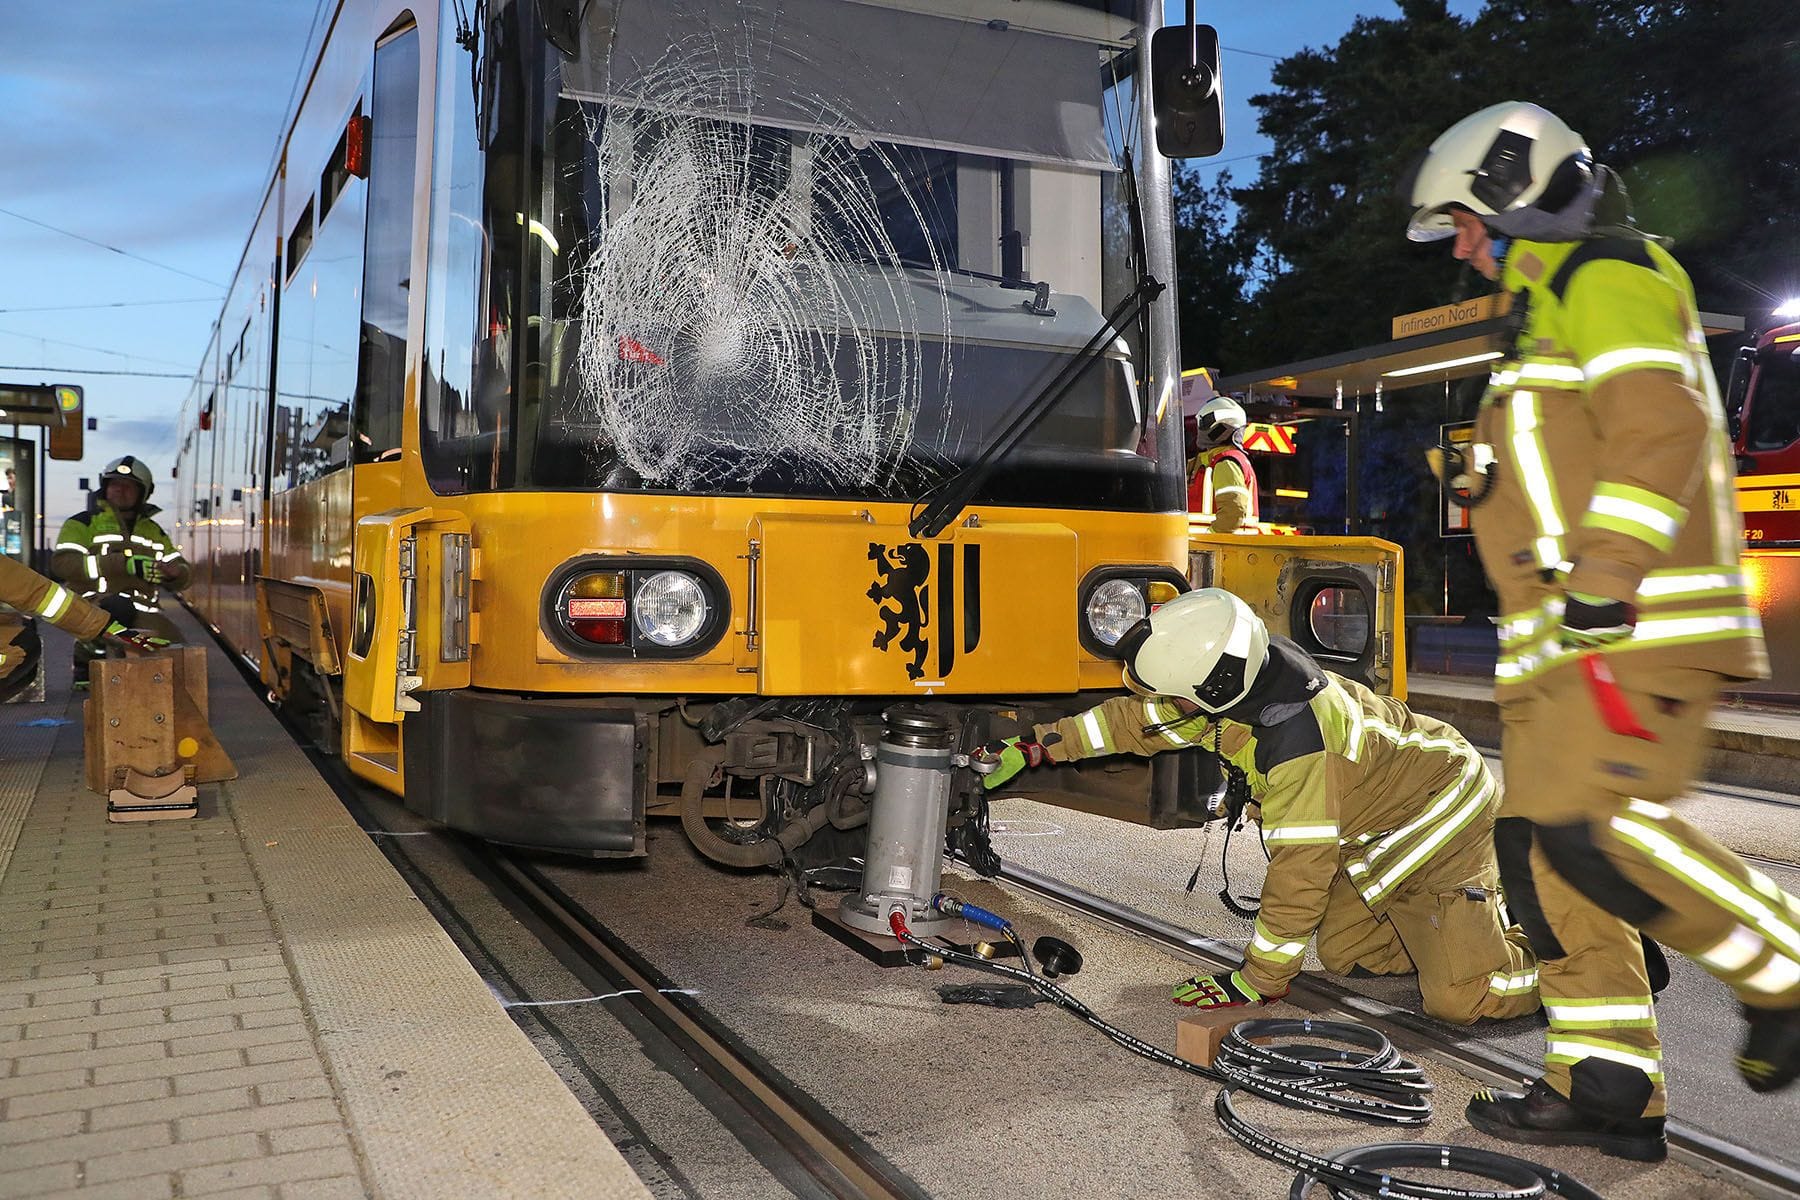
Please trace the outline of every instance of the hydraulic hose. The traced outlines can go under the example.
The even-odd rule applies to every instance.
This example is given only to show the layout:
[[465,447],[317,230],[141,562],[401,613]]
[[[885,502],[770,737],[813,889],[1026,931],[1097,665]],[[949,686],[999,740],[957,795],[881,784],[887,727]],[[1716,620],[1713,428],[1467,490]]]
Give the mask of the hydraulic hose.
[[[1233,1097],[1241,1089],[1285,1106],[1349,1117],[1366,1122],[1419,1127],[1431,1119],[1430,1086],[1420,1067],[1401,1056],[1382,1032],[1356,1023],[1318,1020],[1251,1019],[1240,1023],[1226,1037],[1212,1069],[1190,1062],[1108,1023],[1067,990],[1029,971],[945,946],[927,943],[912,933],[900,911],[889,916],[890,929],[901,942],[930,956],[1015,980],[1071,1012],[1132,1053],[1222,1084],[1215,1102],[1215,1114],[1228,1135],[1254,1153],[1298,1172],[1288,1200],[1302,1200],[1313,1187],[1323,1184],[1338,1200],[1360,1195],[1418,1200],[1537,1200],[1550,1192],[1574,1200],[1600,1200],[1598,1194],[1571,1177],[1532,1162],[1469,1147],[1420,1143],[1382,1143],[1326,1157],[1291,1146],[1256,1128],[1237,1113]],[[1389,1167],[1414,1167],[1453,1171],[1495,1181],[1494,1189],[1443,1185],[1392,1176]],[[1347,1045],[1353,1050],[1302,1042],[1277,1047],[1256,1045],[1251,1038],[1316,1037]],[[977,908],[983,917],[1012,930],[1006,919]]]

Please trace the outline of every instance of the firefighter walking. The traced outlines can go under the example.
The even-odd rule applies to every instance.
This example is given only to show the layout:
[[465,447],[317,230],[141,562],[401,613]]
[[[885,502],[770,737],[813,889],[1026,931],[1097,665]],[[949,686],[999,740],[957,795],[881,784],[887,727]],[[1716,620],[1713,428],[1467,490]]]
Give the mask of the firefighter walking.
[[1212,1008],[1263,1002],[1285,994],[1312,939],[1326,971],[1400,974],[1416,969],[1426,1014],[1456,1024],[1522,1015],[1538,1008],[1536,965],[1521,933],[1506,927],[1490,830],[1500,793],[1480,754],[1452,728],[1325,670],[1289,639],[1273,635],[1242,600],[1220,589],[1201,589],[1164,604],[1120,639],[1125,681],[1134,692],[991,748],[984,784],[991,789],[1028,766],[1123,753],[1146,755],[1203,746],[1242,773],[1249,793],[1212,811],[1235,822],[1237,803],[1256,804],[1270,862],[1253,933],[1241,970],[1186,980],[1173,990],[1176,1003]]
[[1567,125],[1539,106],[1510,101],[1467,117],[1434,141],[1409,188],[1412,240],[1455,239],[1455,255],[1510,292],[1520,332],[1481,403],[1471,460],[1442,466],[1470,492],[1475,542],[1503,612],[1495,691],[1502,709],[1505,799],[1495,836],[1508,901],[1540,957],[1540,986],[1550,1023],[1544,1076],[1523,1093],[1483,1093],[1468,1106],[1471,1124],[1497,1137],[1526,1143],[1591,1145],[1624,1157],[1656,1161],[1665,1155],[1663,1059],[1636,928],[1688,955],[1736,991],[1749,1025],[1738,1069],[1755,1091],[1783,1088],[1800,1072],[1800,903],[1671,810],[1702,761],[1711,707],[1724,684],[1767,674],[1759,622],[1745,592],[1724,422],[1689,279],[1660,243],[1629,226],[1622,188]]
[[[161,589],[179,590],[186,585],[191,571],[183,556],[153,516],[161,510],[147,502],[155,483],[148,466],[131,455],[108,463],[86,509],[63,522],[51,558],[51,574],[89,601],[106,609],[116,622],[166,641],[179,640],[179,631],[158,608]],[[86,686],[86,662],[94,656],[89,644],[77,642],[75,662],[76,686]]]

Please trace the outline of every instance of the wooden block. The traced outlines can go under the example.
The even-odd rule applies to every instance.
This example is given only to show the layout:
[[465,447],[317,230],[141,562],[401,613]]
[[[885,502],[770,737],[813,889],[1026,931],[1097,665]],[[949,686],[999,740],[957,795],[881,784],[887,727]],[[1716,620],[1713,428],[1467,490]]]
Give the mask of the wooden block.
[[126,767],[121,773],[121,786],[109,789],[108,818],[111,822],[143,821],[192,818],[197,815],[197,791],[191,782],[191,770],[179,769],[160,776],[145,774]]
[[90,725],[97,739],[98,763],[88,763],[88,785],[94,790],[107,793],[116,783],[122,770],[132,768],[150,776],[165,773],[176,766],[175,678],[168,657],[156,656],[97,660],[90,665]]
[[[1221,1009],[1196,1009],[1180,1017],[1178,1021],[1176,1045],[1176,1056],[1202,1066],[1211,1067],[1227,1034],[1239,1023],[1257,1018],[1247,1008],[1241,1006]],[[1256,1044],[1268,1044],[1268,1038],[1252,1038]]]
[[237,778],[238,773],[233,762],[214,735],[202,712],[197,712],[190,694],[184,690],[177,690],[174,696],[177,739],[175,748],[177,759],[192,768],[196,782],[213,782]]

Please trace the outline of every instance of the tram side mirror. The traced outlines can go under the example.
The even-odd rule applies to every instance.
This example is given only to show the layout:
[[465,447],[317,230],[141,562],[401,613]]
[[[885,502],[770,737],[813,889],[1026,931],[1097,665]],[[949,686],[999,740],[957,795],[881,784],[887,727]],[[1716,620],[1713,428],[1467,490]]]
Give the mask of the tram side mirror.
[[539,0],[540,18],[545,39],[568,59],[580,58],[580,38],[582,14],[587,0]]
[[1157,151],[1169,159],[1187,159],[1217,155],[1225,145],[1218,35],[1213,26],[1181,24],[1158,29],[1151,37],[1151,77]]

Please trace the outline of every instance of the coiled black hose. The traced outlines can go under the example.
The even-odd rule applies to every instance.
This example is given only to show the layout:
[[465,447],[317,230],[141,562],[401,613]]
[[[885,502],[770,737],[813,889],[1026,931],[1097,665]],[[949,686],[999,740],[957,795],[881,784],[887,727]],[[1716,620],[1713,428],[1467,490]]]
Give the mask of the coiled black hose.
[[[1563,1173],[1523,1159],[1470,1147],[1425,1143],[1385,1143],[1361,1147],[1328,1158],[1290,1145],[1253,1126],[1235,1110],[1234,1094],[1243,1090],[1288,1107],[1339,1115],[1365,1122],[1418,1126],[1430,1121],[1430,1084],[1418,1065],[1404,1058],[1381,1032],[1356,1023],[1302,1019],[1252,1019],[1241,1022],[1226,1036],[1212,1069],[1190,1062],[1110,1024],[1065,989],[1030,971],[918,939],[895,913],[890,922],[897,939],[925,954],[1021,982],[1074,1014],[1123,1047],[1143,1057],[1222,1084],[1214,1109],[1224,1131],[1251,1152],[1297,1172],[1288,1200],[1303,1200],[1311,1189],[1323,1185],[1336,1200],[1362,1196],[1416,1200],[1535,1200],[1552,1193],[1574,1200],[1602,1200],[1596,1192]],[[1441,1169],[1493,1180],[1494,1188],[1443,1185],[1393,1176],[1392,1167]],[[1250,1039],[1320,1037],[1355,1049],[1301,1042],[1275,1047],[1258,1045]]]

